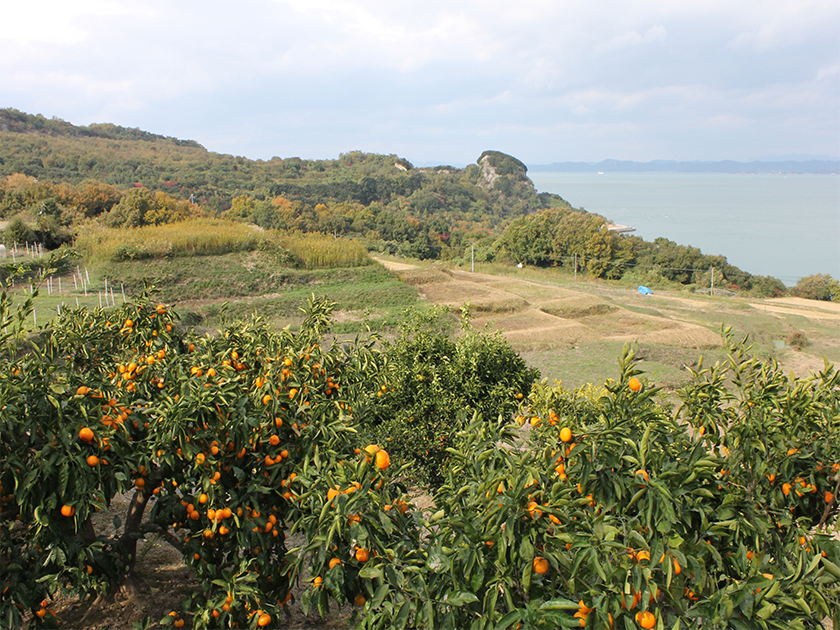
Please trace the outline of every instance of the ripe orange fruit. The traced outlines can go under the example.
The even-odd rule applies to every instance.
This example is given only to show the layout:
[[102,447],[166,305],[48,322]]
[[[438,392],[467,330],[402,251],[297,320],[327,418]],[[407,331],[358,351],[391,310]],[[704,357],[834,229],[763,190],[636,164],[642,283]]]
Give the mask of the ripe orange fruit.
[[381,470],[387,469],[390,464],[390,457],[388,453],[384,449],[377,451],[375,458],[375,465]]
[[364,448],[364,451],[367,455],[367,460],[371,462],[371,459],[379,449],[378,445],[370,444]]
[[824,495],[824,501],[827,503],[831,503],[834,499],[834,495],[831,491],[826,491]]
[[79,433],[79,438],[84,441],[89,443],[93,440],[94,436],[93,430],[87,427],[83,427]]
[[357,548],[355,552],[355,556],[356,560],[363,563],[368,561],[369,557],[369,551],[364,548]]
[[540,575],[547,573],[549,567],[549,563],[547,559],[543,557],[538,556],[533,559],[533,568],[534,572]]
[[339,558],[335,557],[330,560],[329,564],[329,568],[332,569],[336,566],[340,565],[341,564],[341,560]]
[[272,399],[271,395],[267,394],[262,398],[262,401],[264,405],[268,405],[271,401]]
[[86,395],[90,392],[90,388],[89,388],[85,386],[80,386],[77,390],[77,395],[82,395],[82,396]]
[[71,517],[75,515],[75,509],[73,506],[67,505],[63,505],[61,509],[61,514],[66,517]]
[[142,477],[140,477],[136,479],[135,483],[135,487],[140,490],[142,490],[145,486],[145,479]]
[[635,377],[631,377],[628,382],[628,386],[630,390],[634,392],[638,392],[642,389],[642,385],[640,381]]
[[318,587],[322,585],[323,580],[320,576],[316,576],[313,581],[313,586],[317,588]]
[[99,465],[100,461],[100,459],[95,455],[90,455],[86,460],[87,464],[92,467]]
[[560,440],[566,443],[572,439],[572,430],[568,427],[563,427],[560,432]]
[[202,493],[199,497],[199,503],[203,504],[207,502],[208,498],[208,496],[206,493]]
[[542,511],[540,508],[539,504],[531,500],[526,506],[526,508],[529,512],[532,518],[537,519],[542,515]]
[[364,606],[366,602],[366,598],[361,594],[357,594],[354,599],[354,601],[355,605],[360,606]]
[[126,319],[124,324],[124,328],[132,328],[134,324],[133,320],[130,319]]
[[279,444],[280,440],[279,436],[275,434],[274,434],[269,437],[269,443],[273,446],[275,446]]

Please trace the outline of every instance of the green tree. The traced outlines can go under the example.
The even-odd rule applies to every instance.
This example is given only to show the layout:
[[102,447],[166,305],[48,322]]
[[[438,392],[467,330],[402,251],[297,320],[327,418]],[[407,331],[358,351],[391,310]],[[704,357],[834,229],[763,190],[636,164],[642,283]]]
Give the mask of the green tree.
[[840,283],[828,274],[815,274],[801,278],[791,292],[794,296],[810,299],[827,301],[840,300]]

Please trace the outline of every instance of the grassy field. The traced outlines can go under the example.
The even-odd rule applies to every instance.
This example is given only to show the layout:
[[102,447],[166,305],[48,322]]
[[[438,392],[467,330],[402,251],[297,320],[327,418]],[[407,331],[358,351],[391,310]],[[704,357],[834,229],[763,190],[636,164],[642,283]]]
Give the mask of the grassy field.
[[[330,269],[296,269],[279,266],[272,253],[259,251],[237,252],[219,255],[172,258],[155,258],[141,261],[103,262],[88,267],[80,265],[80,276],[62,275],[60,291],[58,277],[42,285],[36,301],[35,317],[39,325],[45,324],[63,307],[85,306],[92,308],[106,305],[104,288],[108,287],[108,299],[120,304],[123,300],[123,290],[128,299],[147,288],[153,288],[161,303],[176,304],[185,324],[213,330],[225,318],[259,315],[277,326],[295,325],[301,321],[300,309],[312,296],[329,298],[337,303],[334,328],[338,333],[364,330],[368,326],[374,330],[383,330],[392,325],[403,310],[416,304],[418,292],[379,264]],[[16,289],[20,298],[29,288],[20,282]],[[89,279],[86,296],[84,283]]]
[[[701,359],[707,364],[722,360],[726,354],[720,334],[722,327],[730,326],[737,339],[748,336],[757,354],[780,361],[787,368],[801,375],[821,370],[825,359],[833,363],[840,361],[840,304],[791,299],[763,300],[748,298],[699,295],[682,291],[658,291],[652,296],[641,296],[633,285],[603,281],[595,281],[550,269],[518,268],[500,265],[476,265],[475,274],[463,268],[389,260],[382,260],[431,302],[446,304],[456,310],[469,301],[476,326],[501,331],[528,362],[550,380],[559,380],[569,388],[590,382],[598,384],[617,373],[616,360],[625,342],[634,344],[649,381],[673,390],[688,381],[688,368],[695,368]],[[806,340],[803,348],[794,347],[796,337]]]

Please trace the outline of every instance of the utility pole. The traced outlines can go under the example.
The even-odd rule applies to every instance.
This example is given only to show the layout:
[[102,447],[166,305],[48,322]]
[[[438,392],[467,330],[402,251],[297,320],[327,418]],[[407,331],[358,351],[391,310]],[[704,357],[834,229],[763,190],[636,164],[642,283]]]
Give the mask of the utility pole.
[[574,280],[576,283],[577,277],[577,255],[575,252],[574,257]]
[[471,272],[474,273],[474,245],[471,245]]
[[711,282],[710,295],[714,296],[714,268],[712,267],[710,268],[711,276]]

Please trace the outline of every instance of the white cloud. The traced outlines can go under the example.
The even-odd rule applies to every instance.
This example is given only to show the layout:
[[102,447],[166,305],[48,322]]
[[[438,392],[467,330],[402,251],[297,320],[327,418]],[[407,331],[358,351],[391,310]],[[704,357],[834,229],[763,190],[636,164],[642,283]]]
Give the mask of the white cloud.
[[835,64],[825,67],[821,67],[817,73],[816,80],[821,81],[827,78],[838,74],[838,71],[840,71],[840,64]]
[[667,32],[664,26],[660,25],[655,25],[642,34],[635,31],[626,31],[621,34],[615,36],[606,42],[595,46],[595,51],[601,53],[615,52],[624,48],[660,42],[665,40]]
[[114,0],[75,0],[71,2],[57,2],[53,0],[28,0],[24,2],[7,3],[3,8],[3,20],[0,29],[0,41],[6,40],[20,44],[25,44],[46,42],[53,44],[70,44],[84,41],[95,35],[87,19],[93,17],[105,17],[150,14],[149,8],[140,3],[131,4]]
[[460,0],[247,0],[234,4],[220,0],[73,0],[30,0],[5,8],[0,33],[0,104],[78,122],[109,121],[199,140],[214,149],[257,157],[364,146],[403,146],[436,154],[469,152],[451,161],[473,161],[473,149],[493,148],[495,138],[535,153],[554,151],[570,128],[581,151],[599,150],[585,139],[588,132],[605,156],[621,143],[609,141],[609,131],[620,135],[625,146],[654,147],[671,153],[649,157],[691,157],[693,133],[698,147],[708,144],[699,132],[715,120],[728,130],[719,150],[735,152],[738,143],[752,143],[764,123],[769,138],[784,120],[797,121],[799,146],[779,147],[777,153],[837,151],[815,145],[840,144],[837,80],[840,7],[835,0],[743,0],[628,0],[593,3],[580,0]]

